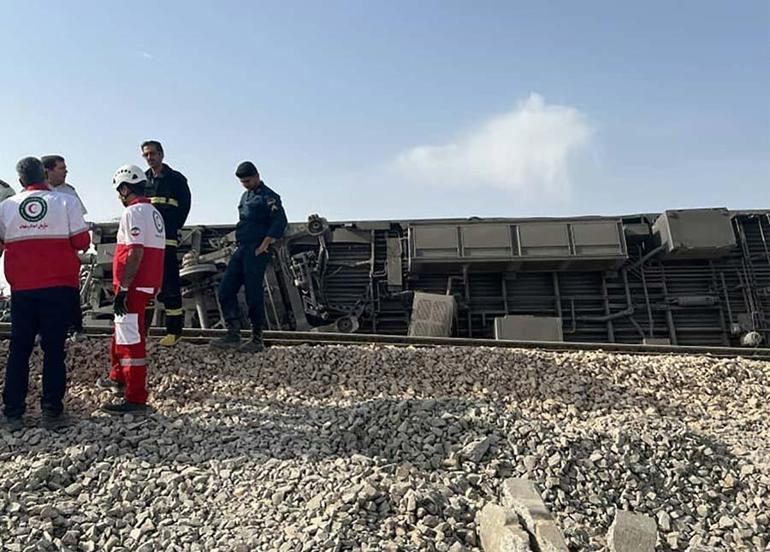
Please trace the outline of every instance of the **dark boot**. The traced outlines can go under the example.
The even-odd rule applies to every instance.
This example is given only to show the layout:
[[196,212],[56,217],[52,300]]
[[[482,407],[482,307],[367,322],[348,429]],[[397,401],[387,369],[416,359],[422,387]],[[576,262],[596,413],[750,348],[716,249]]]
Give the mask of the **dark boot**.
[[133,403],[126,401],[118,403],[109,403],[102,406],[101,410],[111,415],[134,414],[143,414],[147,413],[148,408],[146,404]]
[[6,417],[6,422],[5,427],[11,432],[16,432],[22,430],[25,426],[24,419],[20,416],[16,417]]
[[261,330],[253,331],[251,339],[242,345],[238,348],[239,352],[250,353],[256,353],[264,351],[264,344]]
[[70,421],[69,417],[63,412],[55,413],[43,409],[41,421],[44,428],[50,430],[54,430],[66,427]]
[[240,324],[228,323],[226,335],[221,338],[213,340],[210,344],[211,348],[226,349],[235,349],[239,347],[241,343],[240,330]]

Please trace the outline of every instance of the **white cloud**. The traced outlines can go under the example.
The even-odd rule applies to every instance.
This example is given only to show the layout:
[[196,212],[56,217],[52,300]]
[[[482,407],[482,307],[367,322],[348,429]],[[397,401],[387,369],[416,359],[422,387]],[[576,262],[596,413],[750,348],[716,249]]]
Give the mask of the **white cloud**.
[[511,111],[494,116],[456,141],[445,145],[426,145],[415,147],[400,154],[396,161],[398,169],[418,181],[435,185],[458,186],[456,185],[494,187],[517,193],[529,199],[546,198],[566,198],[570,191],[570,168],[577,155],[591,144],[592,130],[586,116],[573,107],[549,104],[538,94],[532,93]]
[[148,52],[144,51],[141,51],[139,52],[142,57],[149,60],[153,59],[153,55]]

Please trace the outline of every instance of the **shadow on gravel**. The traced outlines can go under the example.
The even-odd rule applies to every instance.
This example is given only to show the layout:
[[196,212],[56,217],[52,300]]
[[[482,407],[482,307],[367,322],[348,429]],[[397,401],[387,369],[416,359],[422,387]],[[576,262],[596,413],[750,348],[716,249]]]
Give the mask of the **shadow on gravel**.
[[[272,400],[219,398],[212,399],[221,402],[218,408],[206,403],[198,407],[187,405],[189,411],[167,416],[161,410],[144,417],[121,418],[100,414],[83,415],[97,405],[85,406],[79,414],[73,414],[70,426],[61,430],[51,431],[32,426],[12,435],[3,427],[0,436],[14,436],[14,452],[18,454],[42,451],[51,452],[59,447],[72,445],[79,435],[84,436],[77,444],[105,446],[118,445],[121,453],[136,453],[144,457],[147,451],[162,452],[164,457],[173,457],[176,451],[199,454],[199,461],[257,455],[282,459],[301,458],[312,461],[356,455],[378,458],[383,463],[412,462],[428,468],[438,468],[451,453],[471,441],[498,433],[501,429],[478,415],[479,402],[452,398],[437,399],[382,399],[354,402],[346,406],[291,404]],[[29,432],[46,432],[45,442],[30,444],[26,437]],[[489,404],[487,418],[497,408]]]

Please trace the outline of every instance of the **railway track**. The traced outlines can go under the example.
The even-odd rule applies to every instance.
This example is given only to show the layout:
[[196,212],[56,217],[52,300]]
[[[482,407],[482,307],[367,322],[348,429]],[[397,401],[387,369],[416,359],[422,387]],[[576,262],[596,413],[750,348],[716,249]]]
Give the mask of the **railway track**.
[[[488,339],[462,338],[421,337],[378,334],[359,334],[281,331],[264,331],[264,338],[267,345],[298,345],[302,344],[333,345],[386,345],[408,347],[431,347],[442,346],[510,348],[517,349],[538,349],[558,352],[579,351],[600,351],[627,354],[658,355],[701,355],[717,357],[741,357],[762,360],[770,360],[770,348],[752,348],[696,346],[653,345],[613,343],[555,342],[499,340]],[[225,334],[224,330],[210,329],[185,329],[183,335],[186,342],[204,344]],[[91,326],[85,328],[85,334],[94,337],[111,335],[113,328],[106,326]],[[0,323],[0,339],[10,338],[10,323]],[[160,328],[151,328],[150,337],[160,337],[165,332]]]

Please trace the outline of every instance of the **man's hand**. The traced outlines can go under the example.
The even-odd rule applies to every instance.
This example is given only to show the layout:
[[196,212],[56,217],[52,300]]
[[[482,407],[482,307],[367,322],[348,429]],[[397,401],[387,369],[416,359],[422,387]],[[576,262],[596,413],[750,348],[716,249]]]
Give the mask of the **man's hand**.
[[122,316],[128,313],[127,305],[127,290],[120,290],[115,297],[113,308],[115,316]]
[[268,249],[273,240],[273,239],[269,237],[265,237],[260,245],[256,248],[255,252],[255,256],[258,256],[266,252]]

